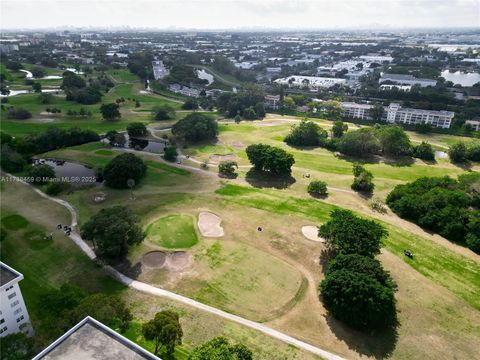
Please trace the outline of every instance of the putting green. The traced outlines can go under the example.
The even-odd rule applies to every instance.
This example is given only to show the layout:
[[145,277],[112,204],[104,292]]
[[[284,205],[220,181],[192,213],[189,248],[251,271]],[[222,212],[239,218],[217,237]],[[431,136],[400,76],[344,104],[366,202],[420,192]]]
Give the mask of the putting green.
[[164,248],[173,249],[187,248],[191,247],[197,243],[198,239],[196,231],[194,227],[194,221],[193,217],[186,215],[170,215],[161,218],[150,224],[147,228],[147,237],[151,242]]

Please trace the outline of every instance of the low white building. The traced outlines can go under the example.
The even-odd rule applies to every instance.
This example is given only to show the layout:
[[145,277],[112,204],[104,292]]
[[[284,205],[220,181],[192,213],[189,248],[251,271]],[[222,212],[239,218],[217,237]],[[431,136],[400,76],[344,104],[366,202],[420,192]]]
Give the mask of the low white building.
[[466,120],[466,122],[465,123],[471,127],[473,131],[480,131],[480,120]]
[[432,79],[419,78],[415,78],[415,77],[411,75],[397,74],[390,74],[384,73],[379,80],[380,85],[381,84],[388,81],[396,84],[403,85],[411,85],[409,86],[419,85],[420,87],[435,86],[437,83],[437,81]]
[[280,106],[280,95],[266,95],[264,98],[265,104],[267,108],[273,109],[275,110],[279,108]]
[[380,86],[380,90],[388,90],[397,89],[401,91],[408,92],[410,92],[412,87],[411,85],[397,85],[387,84],[383,84]]
[[335,85],[346,85],[346,79],[334,78],[321,77],[309,76],[289,76],[289,77],[277,79],[274,82],[281,85],[286,85],[289,87],[293,87],[302,88],[306,87],[313,91],[315,91],[321,88],[329,88]]
[[0,338],[13,333],[23,332],[29,335],[33,335],[33,330],[30,321],[28,312],[18,283],[24,278],[22,274],[18,272],[4,263],[0,261]]

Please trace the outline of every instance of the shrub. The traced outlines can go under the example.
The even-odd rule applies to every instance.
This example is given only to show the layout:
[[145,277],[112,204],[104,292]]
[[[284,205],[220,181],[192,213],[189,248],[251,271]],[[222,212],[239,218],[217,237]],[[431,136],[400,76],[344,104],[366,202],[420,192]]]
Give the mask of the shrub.
[[468,158],[467,153],[467,149],[466,145],[462,142],[461,142],[451,145],[448,151],[448,155],[449,155],[451,161],[455,163],[462,163],[466,162]]
[[103,173],[106,185],[113,188],[129,188],[129,180],[134,180],[136,185],[144,177],[147,168],[142,159],[131,153],[125,153],[114,157],[105,167]]
[[173,162],[176,161],[178,154],[176,148],[177,147],[171,146],[164,148],[164,158],[165,160]]
[[311,182],[310,183],[307,189],[308,193],[313,196],[318,197],[324,197],[328,195],[327,185],[325,182],[316,180]]
[[237,162],[233,161],[221,161],[219,165],[219,175],[223,177],[230,178],[236,178],[237,176],[236,170],[238,166]]
[[48,184],[45,190],[45,193],[51,196],[55,196],[66,190],[70,189],[71,185],[69,183],[65,182],[53,181]]
[[353,165],[354,182],[351,184],[351,188],[356,191],[360,191],[368,193],[372,192],[374,188],[373,179],[373,174],[365,169],[364,167],[357,163]]
[[11,119],[22,120],[28,119],[32,117],[32,115],[29,111],[25,109],[20,107],[18,108],[11,107],[8,109],[7,116],[7,117]]

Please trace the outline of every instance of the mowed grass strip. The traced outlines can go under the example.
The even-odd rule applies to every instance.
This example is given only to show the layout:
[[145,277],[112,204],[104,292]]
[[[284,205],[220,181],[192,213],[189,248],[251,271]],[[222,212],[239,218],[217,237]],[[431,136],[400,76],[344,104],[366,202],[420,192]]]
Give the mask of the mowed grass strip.
[[[408,264],[428,278],[445,287],[480,311],[480,267],[478,263],[461,255],[451,251],[434,242],[398,228],[392,225],[379,221],[389,231],[389,236],[384,242],[385,248],[405,260]],[[236,185],[226,184],[215,192],[225,199],[225,203],[234,203],[259,209],[279,214],[300,214],[322,223],[329,219],[330,212],[338,207],[317,200],[297,198],[271,190],[247,188]],[[404,259],[403,249],[411,249],[415,255],[414,259]]]
[[167,216],[161,218],[148,225],[146,232],[149,241],[163,248],[172,249],[179,249],[190,248],[198,242],[198,237],[194,225],[194,219],[188,215],[179,215],[175,214]]

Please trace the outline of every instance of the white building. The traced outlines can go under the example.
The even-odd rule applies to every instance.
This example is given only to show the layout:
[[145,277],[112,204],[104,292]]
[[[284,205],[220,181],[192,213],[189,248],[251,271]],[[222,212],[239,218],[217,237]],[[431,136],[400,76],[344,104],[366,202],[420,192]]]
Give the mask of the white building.
[[93,318],[88,316],[33,358],[33,360],[138,360],[161,360],[144,349]]
[[[449,128],[452,120],[455,114],[453,112],[441,110],[442,111],[405,108],[396,103],[393,103],[384,108],[383,120],[390,123],[398,123],[410,125],[419,124],[428,124],[435,127],[444,128]],[[360,104],[349,102],[343,102],[341,104],[343,115],[346,117],[356,118],[364,120],[371,120],[370,109],[374,106],[366,104]]]
[[397,85],[387,84],[383,84],[380,86],[380,90],[390,90],[395,89],[406,92],[410,92],[412,87],[411,85]]
[[421,87],[434,86],[438,83],[436,80],[421,78],[416,78],[412,75],[396,74],[390,74],[384,73],[379,80],[380,84],[387,81],[392,82],[396,84],[403,85],[409,85],[411,86],[418,85]]
[[152,63],[152,67],[154,75],[155,80],[163,79],[165,76],[169,75],[169,71],[165,66],[163,62],[164,61],[158,60],[160,61],[153,61]]
[[476,131],[480,131],[480,120],[466,120],[466,124],[468,124],[472,129],[472,130]]
[[346,79],[334,78],[321,77],[309,76],[289,76],[289,77],[277,79],[274,82],[281,85],[286,85],[289,87],[296,87],[301,88],[306,87],[313,91],[315,91],[321,88],[329,88],[335,85],[346,85]]
[[24,278],[22,274],[18,272],[4,263],[0,261],[0,338],[13,333],[23,332],[29,335],[33,335],[33,330],[31,326],[27,309],[25,305],[21,291],[18,283]]
[[280,95],[266,95],[264,98],[265,103],[266,107],[276,110],[277,109],[280,107]]

